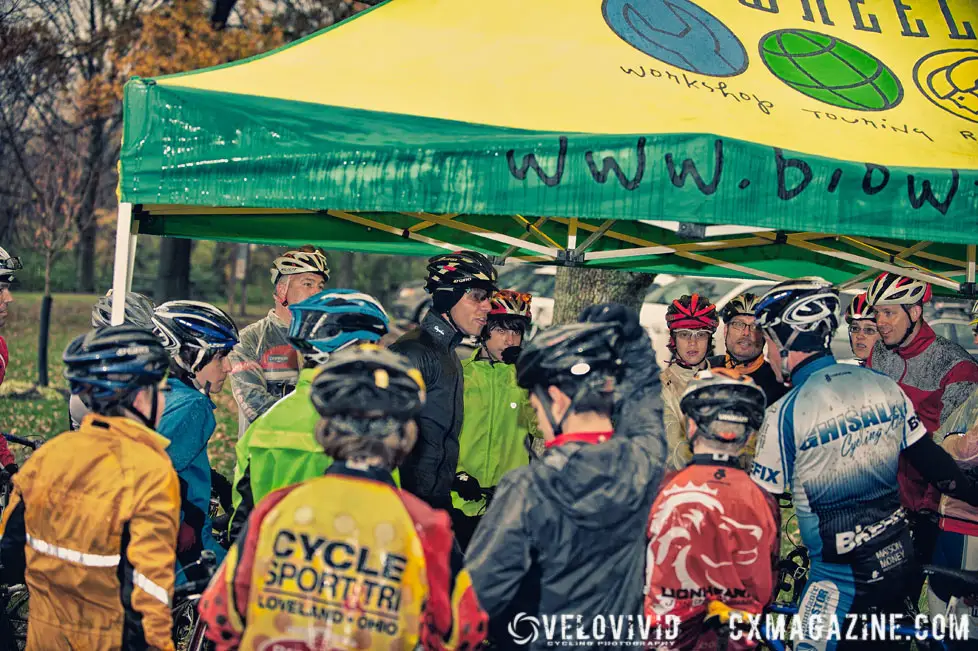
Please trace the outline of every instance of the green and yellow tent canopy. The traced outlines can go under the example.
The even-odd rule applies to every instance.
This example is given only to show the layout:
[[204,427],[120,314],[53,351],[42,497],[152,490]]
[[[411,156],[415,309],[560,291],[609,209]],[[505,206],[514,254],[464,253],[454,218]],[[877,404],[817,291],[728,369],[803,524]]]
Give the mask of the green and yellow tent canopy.
[[[837,282],[864,280],[872,270],[915,266],[945,288],[974,278],[974,246],[978,239],[978,5],[970,0],[919,0],[913,3],[786,0],[391,0],[352,19],[268,54],[212,69],[127,83],[116,279],[125,278],[130,210],[136,233],[287,245],[312,242],[333,249],[417,255],[465,247],[508,259],[678,273],[781,279],[816,273]],[[689,239],[661,226],[661,220],[752,227],[756,232]]]

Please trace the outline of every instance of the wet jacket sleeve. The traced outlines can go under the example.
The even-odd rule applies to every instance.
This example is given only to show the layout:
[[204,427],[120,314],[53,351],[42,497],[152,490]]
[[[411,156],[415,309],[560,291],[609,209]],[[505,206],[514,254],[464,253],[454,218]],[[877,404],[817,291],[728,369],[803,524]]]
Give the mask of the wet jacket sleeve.
[[[401,478],[405,486],[416,494],[427,497],[436,481],[436,472],[441,456],[440,446],[446,435],[452,428],[452,417],[455,404],[446,404],[433,401],[429,392],[429,399],[422,410],[418,419],[419,432],[417,442],[410,455],[400,466]],[[389,348],[393,351],[405,355],[420,372],[427,387],[435,387],[442,381],[440,367],[432,352],[428,350],[418,341],[396,342]]]
[[254,333],[248,333],[252,336],[242,335],[240,342],[232,351],[228,358],[231,364],[231,370],[230,377],[234,399],[249,421],[253,421],[275,403],[279,398],[269,392],[264,372],[259,362],[260,356],[258,336]]
[[908,447],[903,452],[907,457],[913,467],[931,484],[941,492],[949,496],[963,501],[978,508],[978,485],[967,477],[951,456],[928,436],[924,436]]
[[177,473],[183,473],[207,446],[209,438],[213,432],[215,423],[212,411],[200,402],[186,403],[169,413],[162,419],[158,428],[159,433],[171,441],[166,451]]
[[171,467],[156,464],[157,470],[143,476],[135,485],[134,510],[129,526],[130,539],[125,551],[127,563],[133,569],[131,606],[141,616],[147,645],[161,649],[173,649],[171,634],[172,622],[170,604],[174,584],[175,550],[179,518],[179,487],[176,474]]
[[452,557],[454,540],[450,519],[445,511],[433,509],[409,493],[400,491],[402,502],[415,524],[425,558],[428,590],[420,636],[421,645],[426,649],[438,650],[477,649],[485,638],[488,624],[488,617],[481,607],[472,588],[471,578],[465,569],[453,573]]
[[493,503],[481,521],[468,548],[465,568],[470,576],[479,603],[492,619],[505,612],[513,599],[520,591],[521,586],[532,565],[532,539],[524,519],[529,508],[526,481],[517,474],[511,472],[503,478],[498,487]]
[[677,404],[670,400],[664,400],[663,419],[664,435],[668,449],[667,468],[677,470],[684,468],[691,457],[689,445],[687,438],[684,418]]
[[25,549],[26,541],[25,506],[20,492],[15,486],[3,515],[3,520],[0,524],[0,568],[2,572],[0,578],[7,585],[19,584],[24,582],[26,567],[26,554]]
[[250,596],[252,575],[256,559],[256,550],[263,521],[268,512],[296,487],[290,486],[271,493],[252,512],[238,537],[201,598],[199,612],[201,619],[206,625],[205,634],[215,645],[215,651],[231,651],[238,648],[246,625],[246,617]]
[[970,360],[962,360],[952,367],[942,380],[940,423],[944,423],[978,388],[978,364]]

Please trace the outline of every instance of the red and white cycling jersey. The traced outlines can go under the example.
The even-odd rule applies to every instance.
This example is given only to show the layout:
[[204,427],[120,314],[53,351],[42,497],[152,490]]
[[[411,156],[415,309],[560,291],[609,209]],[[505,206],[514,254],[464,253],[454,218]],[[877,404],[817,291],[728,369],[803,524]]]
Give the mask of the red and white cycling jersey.
[[679,649],[716,648],[716,641],[704,630],[703,620],[709,601],[718,600],[732,608],[759,614],[773,596],[779,548],[779,511],[774,499],[754,483],[748,474],[736,466],[738,460],[722,456],[696,455],[689,466],[666,479],[654,504],[649,517],[645,601],[645,613],[655,625],[670,626],[666,616],[678,616],[681,620],[679,639],[652,647]]

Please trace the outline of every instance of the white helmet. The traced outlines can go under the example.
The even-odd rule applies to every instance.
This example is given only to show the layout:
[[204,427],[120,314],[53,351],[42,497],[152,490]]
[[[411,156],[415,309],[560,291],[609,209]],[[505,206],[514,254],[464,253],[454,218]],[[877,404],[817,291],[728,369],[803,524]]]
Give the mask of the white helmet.
[[9,283],[14,281],[15,277],[13,272],[24,268],[18,257],[12,256],[4,249],[0,247],[0,282]]
[[931,288],[928,283],[912,278],[883,271],[873,282],[867,292],[867,302],[869,306],[874,307],[878,305],[915,305],[919,303],[926,302],[931,298]]
[[289,251],[274,260],[271,272],[271,279],[274,286],[282,276],[306,273],[322,274],[327,282],[329,278],[329,270],[326,257],[323,253],[310,247],[303,247],[303,249]]

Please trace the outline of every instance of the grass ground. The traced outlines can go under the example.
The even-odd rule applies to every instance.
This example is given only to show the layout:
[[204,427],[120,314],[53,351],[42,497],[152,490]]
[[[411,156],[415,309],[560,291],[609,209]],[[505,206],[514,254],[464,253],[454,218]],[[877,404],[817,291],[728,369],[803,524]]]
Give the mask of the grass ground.
[[[0,431],[22,436],[50,438],[68,429],[67,384],[63,377],[62,353],[73,338],[89,329],[91,308],[97,297],[92,295],[58,294],[54,296],[49,341],[48,388],[37,388],[38,371],[37,359],[41,298],[39,294],[17,294],[10,308],[10,317],[0,333],[6,340],[11,356],[4,383],[0,388]],[[237,433],[237,412],[228,381],[223,391],[215,396],[217,426],[210,443],[209,452],[212,466],[227,477],[232,476],[234,463],[234,444]],[[268,308],[253,306],[245,318],[235,318],[240,328],[265,315]],[[18,457],[23,457],[24,451],[12,445]]]

